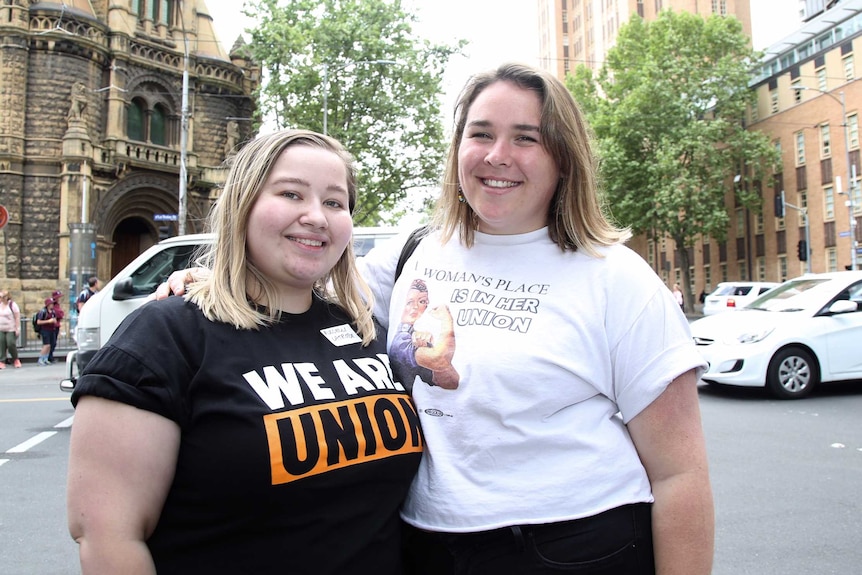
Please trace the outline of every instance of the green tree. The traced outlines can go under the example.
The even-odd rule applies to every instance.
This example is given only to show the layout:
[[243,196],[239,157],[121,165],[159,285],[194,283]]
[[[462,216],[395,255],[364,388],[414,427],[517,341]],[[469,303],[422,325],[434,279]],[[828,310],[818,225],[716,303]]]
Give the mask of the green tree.
[[757,57],[736,18],[713,16],[705,19],[693,14],[664,11],[650,24],[637,17],[621,28],[615,47],[609,51],[606,61],[595,77],[582,66],[566,81],[574,96],[579,99],[596,132],[606,198],[618,222],[631,227],[634,233],[657,237],[668,234],[678,245],[686,305],[691,305],[688,249],[702,235],[724,241],[729,220],[725,204],[725,193],[732,184],[737,204],[757,212],[762,208],[761,183],[769,170],[779,162],[778,152],[765,134],[746,130],[744,119],[747,105],[755,102],[755,94],[748,88],[752,66]]
[[361,226],[398,221],[397,207],[409,190],[438,183],[446,147],[440,113],[441,78],[449,58],[461,50],[463,42],[455,46],[437,45],[416,38],[411,29],[416,17],[402,8],[400,0],[260,0],[246,4],[246,13],[258,22],[257,28],[250,30],[250,55],[262,68],[259,117],[275,122],[276,126],[324,131],[324,98],[327,102],[326,133],[340,140],[357,159],[359,167],[359,200],[354,221]]

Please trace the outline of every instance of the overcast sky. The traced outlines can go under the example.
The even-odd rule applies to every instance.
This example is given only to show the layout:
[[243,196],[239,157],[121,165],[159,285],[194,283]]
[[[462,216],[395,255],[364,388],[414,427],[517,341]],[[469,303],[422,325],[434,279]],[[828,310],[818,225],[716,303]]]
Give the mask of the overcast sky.
[[[472,73],[492,68],[505,61],[518,61],[533,65],[539,65],[538,42],[537,0],[405,0],[405,6],[413,6],[421,22],[414,28],[416,33],[435,42],[453,43],[458,39],[465,39],[470,42],[465,51],[467,57],[453,57],[443,81],[443,113],[447,120],[451,118],[451,110],[460,89]],[[799,25],[797,2],[789,0],[751,0],[751,11],[755,49],[763,49],[793,32]],[[217,35],[228,51],[242,30],[252,24],[242,14],[242,0],[206,0]]]

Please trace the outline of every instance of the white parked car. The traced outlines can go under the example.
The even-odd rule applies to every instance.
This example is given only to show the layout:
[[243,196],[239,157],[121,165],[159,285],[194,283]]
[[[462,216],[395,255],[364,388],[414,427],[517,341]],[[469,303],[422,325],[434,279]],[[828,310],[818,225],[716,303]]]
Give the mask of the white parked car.
[[743,282],[725,282],[719,283],[715,290],[707,296],[704,302],[703,315],[711,315],[722,312],[739,310],[747,305],[764,293],[781,284],[774,282]]
[[[76,330],[76,349],[66,355],[66,377],[59,383],[62,390],[72,391],[78,375],[94,355],[107,341],[125,317],[145,303],[148,297],[174,271],[190,267],[193,258],[198,251],[216,238],[213,234],[191,234],[168,238],[147,249],[104,285],[102,289],[89,298],[79,314]],[[357,257],[363,256],[377,244],[396,235],[397,228],[357,227],[354,231],[354,250]]]
[[718,314],[694,321],[690,326],[693,339],[709,366],[701,380],[710,383],[739,386],[766,386],[776,397],[789,399],[806,397],[821,382],[862,379],[862,271],[844,271],[821,274],[808,274],[782,283],[735,313]]

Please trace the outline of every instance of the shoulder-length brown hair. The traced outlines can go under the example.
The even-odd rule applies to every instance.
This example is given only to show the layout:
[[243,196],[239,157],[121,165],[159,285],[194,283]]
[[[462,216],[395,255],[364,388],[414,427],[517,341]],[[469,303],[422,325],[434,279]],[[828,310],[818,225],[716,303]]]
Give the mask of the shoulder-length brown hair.
[[[256,329],[277,320],[279,313],[270,303],[278,300],[275,286],[248,258],[246,245],[249,215],[273,166],[283,151],[293,146],[311,146],[329,151],[341,158],[347,169],[347,186],[349,198],[349,209],[352,214],[356,204],[356,171],[353,158],[337,140],[314,132],[303,130],[282,130],[256,139],[246,144],[234,157],[223,189],[210,214],[208,228],[218,236],[201,258],[201,264],[211,269],[210,277],[190,287],[188,299],[199,306],[208,319],[232,324],[239,329]],[[351,241],[333,269],[315,284],[314,291],[323,298],[336,303],[349,314],[364,344],[370,343],[376,335],[372,312],[373,299],[370,289],[358,273],[353,246]]]
[[629,229],[616,228],[606,217],[599,196],[596,158],[592,148],[592,134],[578,105],[563,83],[549,73],[525,65],[508,63],[494,70],[473,76],[461,92],[455,110],[455,124],[444,173],[442,189],[434,214],[434,224],[441,229],[444,242],[457,233],[466,246],[472,246],[478,217],[468,203],[459,201],[459,169],[458,156],[469,109],[480,93],[492,84],[499,82],[510,82],[521,88],[534,91],[539,97],[541,104],[540,131],[544,147],[559,167],[561,176],[550,204],[547,219],[550,237],[563,251],[583,249],[592,255],[598,255],[595,248],[623,242],[631,236]]

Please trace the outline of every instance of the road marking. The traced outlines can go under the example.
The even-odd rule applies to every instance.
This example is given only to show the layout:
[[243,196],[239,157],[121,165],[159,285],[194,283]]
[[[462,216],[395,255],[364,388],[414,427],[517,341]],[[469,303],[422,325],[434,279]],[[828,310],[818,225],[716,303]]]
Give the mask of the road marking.
[[74,416],[75,415],[71,416],[65,420],[55,425],[54,428],[66,428],[71,427],[71,426],[73,422]]
[[6,453],[23,453],[56,434],[56,431],[51,431],[47,432],[42,432],[14,447],[6,451]]

